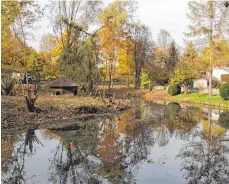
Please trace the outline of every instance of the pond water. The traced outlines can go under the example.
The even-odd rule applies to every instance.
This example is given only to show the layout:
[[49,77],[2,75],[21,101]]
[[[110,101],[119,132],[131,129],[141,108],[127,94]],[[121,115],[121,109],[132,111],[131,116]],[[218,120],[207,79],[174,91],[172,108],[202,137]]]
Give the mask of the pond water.
[[229,112],[217,110],[201,109],[193,107],[183,106],[176,103],[171,103],[166,105],[151,103],[146,103],[135,98],[134,103],[135,107],[119,115],[109,118],[88,120],[84,122],[73,121],[68,123],[64,123],[57,127],[53,127],[49,129],[30,129],[23,131],[13,132],[2,130],[2,183],[18,184],[22,183],[35,184],[33,183],[68,184],[82,183],[89,184],[110,183],[114,184],[129,183],[150,184],[154,183],[161,184],[183,184],[187,183],[194,184],[229,184]]

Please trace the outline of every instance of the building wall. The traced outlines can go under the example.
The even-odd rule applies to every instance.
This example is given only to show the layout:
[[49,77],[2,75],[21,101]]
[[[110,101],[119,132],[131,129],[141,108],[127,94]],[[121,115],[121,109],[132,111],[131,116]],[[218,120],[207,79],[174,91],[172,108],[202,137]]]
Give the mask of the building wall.
[[224,74],[229,74],[229,67],[224,67],[226,68],[214,68],[213,70],[213,74],[212,72],[213,77],[218,78],[216,79],[221,80],[221,75]]
[[59,91],[60,95],[62,95],[64,94],[64,90],[61,88],[52,88],[52,91],[53,95],[57,95]]
[[194,88],[207,88],[208,86],[208,81],[205,79],[196,79],[198,80],[194,80],[193,85]]
[[78,87],[67,87],[63,88],[52,88],[52,91],[53,95],[57,95],[58,91],[60,94],[60,95],[69,94],[77,95],[77,91],[78,93],[77,88]]

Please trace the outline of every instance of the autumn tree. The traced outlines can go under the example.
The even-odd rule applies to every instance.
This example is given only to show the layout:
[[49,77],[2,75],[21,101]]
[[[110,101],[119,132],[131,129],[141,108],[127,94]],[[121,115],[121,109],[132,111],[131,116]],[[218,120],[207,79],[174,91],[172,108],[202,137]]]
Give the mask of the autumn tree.
[[[210,68],[219,67],[228,67],[229,65],[229,45],[227,41],[222,40],[218,40],[213,43],[211,48],[209,47],[205,47],[205,49],[203,51],[201,56],[202,62],[200,65],[203,71],[209,71]],[[211,64],[209,63],[210,57],[210,52],[214,53],[213,54],[212,56],[212,60]]]
[[182,84],[184,87],[184,92],[186,95],[188,91],[188,87],[191,85],[193,79],[198,78],[199,76],[200,71],[198,54],[193,44],[188,42],[187,47],[183,54],[181,58],[181,60],[177,65],[175,69],[174,75],[171,79],[170,83],[173,84]]
[[2,27],[1,26],[2,36],[1,38],[2,40],[1,44],[2,48],[2,61],[4,65],[9,67],[15,70],[25,70],[25,64],[26,58],[29,55],[30,49],[26,43],[25,39],[31,38],[31,29],[34,28],[34,22],[38,20],[42,15],[42,11],[36,2],[28,1],[20,1],[22,2],[14,1],[3,1],[1,5],[2,9],[1,13]]
[[118,60],[118,70],[119,74],[123,77],[126,82],[126,85],[128,88],[134,75],[134,58],[133,51],[134,45],[131,39],[127,38],[123,43],[122,45],[123,45],[122,47],[118,48],[117,58]]
[[180,58],[180,56],[178,46],[167,31],[165,30],[161,30],[158,35],[156,47],[153,48],[153,56],[147,65],[147,72],[151,81],[151,86],[155,85],[156,84],[162,84],[160,85],[168,84],[170,77],[173,75],[175,67],[178,62]]
[[191,21],[191,23],[188,28],[189,28],[189,32],[185,35],[193,37],[198,38],[198,42],[202,44],[202,46],[204,46],[208,45],[210,50],[209,55],[209,66],[208,70],[209,74],[209,96],[213,95],[212,94],[212,76],[214,57],[213,46],[214,48],[214,42],[217,41],[218,37],[224,38],[228,33],[229,22],[228,21],[229,17],[229,13],[228,9],[224,6],[225,1],[217,1],[210,0],[206,1],[192,1],[188,4],[190,12],[189,11],[188,17]]
[[13,65],[14,62],[12,60],[16,59],[14,58],[11,57],[14,56],[17,54],[14,49],[16,45],[16,41],[10,28],[15,21],[15,20],[18,16],[20,13],[21,9],[19,3],[16,1],[3,1],[1,4],[1,24],[2,22],[1,31],[1,56],[2,64],[9,65]]
[[134,23],[130,25],[131,28],[129,33],[133,42],[134,46],[133,50],[134,60],[135,80],[135,89],[140,89],[141,83],[141,76],[145,63],[149,61],[152,57],[153,43],[151,36],[151,34],[149,28],[142,24],[141,24]]
[[48,34],[44,34],[41,39],[40,44],[40,52],[49,52],[51,51],[56,47],[57,43],[56,37],[52,34],[50,33],[46,33]]
[[41,73],[41,77],[46,80],[54,79],[59,76],[60,72],[60,67],[58,61],[58,57],[60,56],[61,52],[61,47],[58,43],[58,41],[54,35],[50,34],[46,34],[42,36],[40,43],[40,54],[39,52],[40,57],[43,62],[44,63],[42,72]]
[[117,66],[117,57],[118,51],[121,45],[121,40],[124,40],[126,35],[124,33],[125,29],[125,25],[127,21],[128,17],[128,13],[127,8],[130,5],[129,2],[121,1],[115,1],[115,2],[109,5],[100,15],[100,21],[104,28],[100,31],[99,35],[100,39],[100,47],[101,51],[100,51],[104,62],[106,73],[106,75],[109,81],[109,87],[108,85],[109,91],[110,91],[116,66]]
[[36,111],[35,104],[36,100],[38,97],[38,93],[39,86],[35,85],[32,89],[32,87],[29,83],[28,78],[28,57],[30,56],[30,52],[31,50],[27,45],[26,41],[31,38],[31,29],[35,28],[35,24],[34,23],[40,19],[38,18],[41,18],[43,12],[42,11],[37,3],[38,2],[30,1],[19,1],[21,2],[17,2],[19,7],[19,13],[14,20],[14,21],[11,26],[10,26],[15,38],[20,42],[20,45],[22,49],[22,52],[23,56],[20,62],[23,69],[25,71],[26,77],[27,88],[26,91],[22,87],[23,94],[25,98],[25,102],[29,111],[30,112],[34,112]]
[[50,10],[51,18],[50,16],[51,23],[53,26],[53,31],[55,35],[59,42],[60,46],[64,49],[69,52],[75,40],[73,38],[77,36],[73,26],[72,27],[72,23],[77,24],[79,31],[84,29],[85,30],[88,28],[89,24],[94,23],[94,21],[96,21],[98,14],[101,10],[102,5],[100,1],[53,1],[50,5]]
[[94,25],[94,23],[98,17],[98,15],[101,10],[101,5],[102,5],[100,1],[65,1],[61,2],[51,2],[51,11],[52,15],[51,18],[53,26],[54,33],[61,49],[60,57],[57,59],[60,65],[61,73],[80,83],[88,83],[90,80],[90,86],[94,86],[91,77],[92,70],[95,66],[96,74],[97,70],[96,64],[97,58],[96,54],[97,54],[95,46],[97,42],[90,38],[93,33],[89,33],[88,30],[91,25]]

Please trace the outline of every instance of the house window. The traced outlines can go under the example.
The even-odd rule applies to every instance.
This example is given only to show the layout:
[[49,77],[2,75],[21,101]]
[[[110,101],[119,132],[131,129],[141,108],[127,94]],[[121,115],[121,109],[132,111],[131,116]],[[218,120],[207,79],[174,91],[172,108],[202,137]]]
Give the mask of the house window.
[[56,95],[60,95],[60,92],[58,91],[57,90]]

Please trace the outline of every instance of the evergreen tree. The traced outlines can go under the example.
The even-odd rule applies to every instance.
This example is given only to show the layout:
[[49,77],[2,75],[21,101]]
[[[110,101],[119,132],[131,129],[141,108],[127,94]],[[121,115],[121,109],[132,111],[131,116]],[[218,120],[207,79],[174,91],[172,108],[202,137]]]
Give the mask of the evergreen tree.
[[168,57],[167,61],[168,59],[167,65],[168,71],[172,72],[176,66],[177,62],[178,64],[179,58],[179,51],[174,40],[173,39],[169,46],[168,53]]

